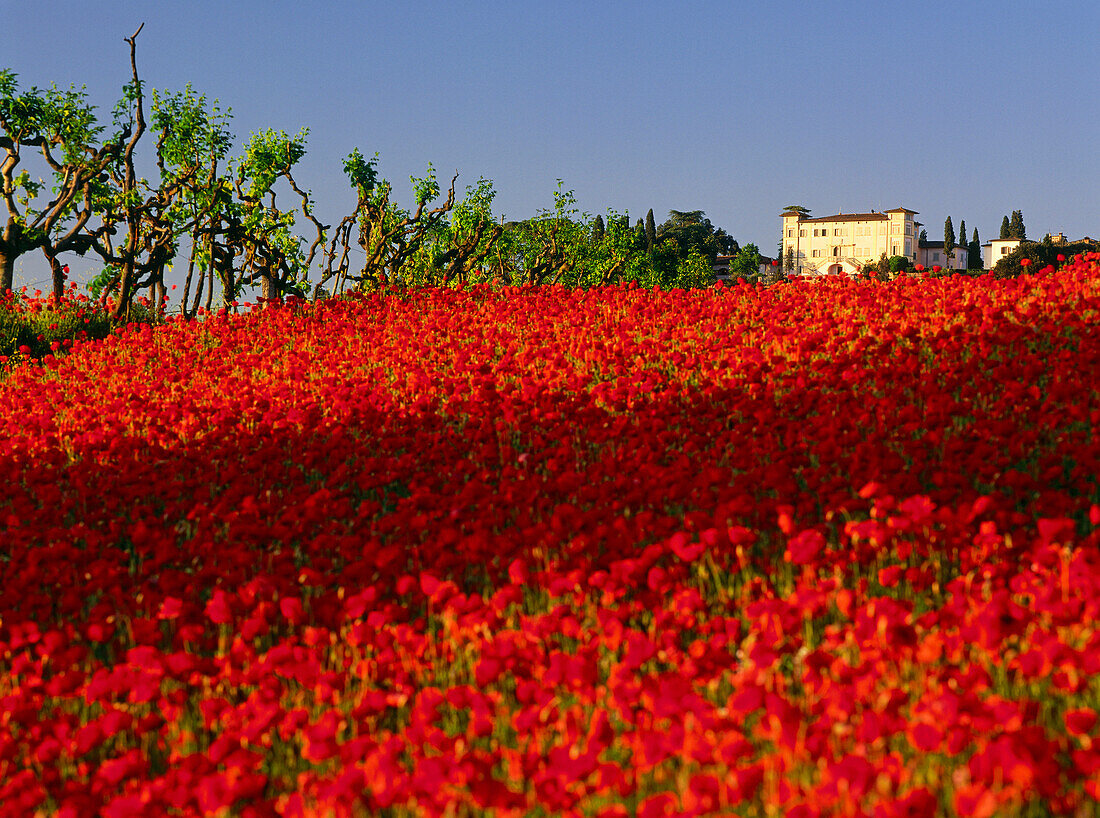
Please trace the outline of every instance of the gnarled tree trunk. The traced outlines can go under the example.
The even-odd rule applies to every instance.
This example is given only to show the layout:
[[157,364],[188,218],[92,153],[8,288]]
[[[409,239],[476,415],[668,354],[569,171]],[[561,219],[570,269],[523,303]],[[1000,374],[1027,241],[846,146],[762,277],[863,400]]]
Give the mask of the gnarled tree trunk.
[[13,256],[0,247],[0,293],[6,292],[13,289],[14,279],[14,256]]

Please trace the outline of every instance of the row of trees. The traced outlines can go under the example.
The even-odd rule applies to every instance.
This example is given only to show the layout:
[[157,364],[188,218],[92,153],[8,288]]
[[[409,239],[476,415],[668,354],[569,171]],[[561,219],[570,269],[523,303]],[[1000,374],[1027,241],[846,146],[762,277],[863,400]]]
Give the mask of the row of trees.
[[[982,269],[982,263],[981,243],[977,228],[973,228],[971,240],[966,242],[966,228],[965,219],[960,221],[958,239],[956,239],[952,219],[949,215],[945,220],[944,233],[944,255],[949,267],[954,258],[954,251],[960,247],[965,247],[967,251],[967,262],[966,269],[978,270]],[[925,232],[921,230],[921,242],[925,241]]]
[[[1004,215],[1000,229],[999,239],[1018,239],[1026,242],[1026,230],[1021,210],[1014,210],[1010,216]],[[982,269],[983,262],[981,251],[981,244],[976,227],[971,239],[966,245],[968,252],[967,269]],[[962,245],[957,244],[951,217],[946,217],[944,233],[944,248],[945,256],[950,259],[955,248]],[[961,220],[958,241],[962,243],[966,242],[966,231],[965,220]]]
[[[51,270],[53,290],[59,298],[66,285],[65,254],[91,255],[104,265],[90,286],[105,301],[113,297],[115,318],[127,311],[136,293],[149,289],[158,303],[163,299],[165,269],[175,261],[186,259],[182,309],[186,316],[213,307],[216,290],[226,306],[248,289],[258,289],[260,297],[316,297],[376,286],[467,283],[491,279],[507,283],[559,283],[580,286],[631,280],[647,286],[700,286],[712,281],[716,255],[740,253],[737,242],[698,211],[674,211],[658,226],[651,211],[632,225],[627,214],[611,213],[593,218],[579,212],[572,192],[557,188],[553,206],[524,221],[503,223],[491,213],[495,191],[490,181],[481,179],[456,200],[457,173],[444,190],[430,164],[424,176],[412,179],[415,206],[404,209],[393,200],[391,184],[378,175],[377,161],[354,149],[342,165],[357,199],[353,210],[333,225],[319,221],[311,195],[295,176],[307,147],[308,129],[293,135],[270,129],[251,135],[238,155],[232,155],[231,113],[189,87],[180,92],[152,91],[148,98],[137,68],[136,44],[141,27],[129,38],[130,76],[108,122],[100,122],[83,89],[19,89],[14,72],[0,69],[0,180],[7,219],[0,234],[0,291],[13,288],[15,260],[39,251]],[[137,149],[151,138],[157,177],[148,180],[138,173]],[[30,174],[27,163],[38,160],[47,182]]]
[[999,239],[1017,239],[1021,241],[1027,241],[1025,224],[1023,220],[1022,211],[1016,210],[1012,212],[1011,216],[1004,216],[1001,225]]

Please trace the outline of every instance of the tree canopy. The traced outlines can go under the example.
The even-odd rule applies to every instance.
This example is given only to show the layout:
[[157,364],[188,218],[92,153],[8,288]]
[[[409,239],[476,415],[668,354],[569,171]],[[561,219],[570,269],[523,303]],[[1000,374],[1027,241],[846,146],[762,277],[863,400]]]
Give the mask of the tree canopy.
[[714,226],[701,210],[689,211],[671,210],[667,221],[656,228],[657,243],[674,242],[682,259],[693,250],[708,258],[712,265],[719,254],[731,255],[737,252],[738,244],[724,229]]

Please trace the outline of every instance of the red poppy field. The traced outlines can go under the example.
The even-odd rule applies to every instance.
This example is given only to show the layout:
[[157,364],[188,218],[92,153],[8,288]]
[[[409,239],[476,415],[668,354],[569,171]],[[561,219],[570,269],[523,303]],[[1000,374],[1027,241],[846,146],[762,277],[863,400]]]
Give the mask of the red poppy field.
[[1100,254],[1015,279],[969,278],[805,282],[662,293],[623,286],[585,292],[554,287],[411,291],[124,329],[107,339],[12,369],[0,385],[0,581],[0,814],[80,816],[638,815],[889,816],[1094,815],[1100,794],[1100,484]]

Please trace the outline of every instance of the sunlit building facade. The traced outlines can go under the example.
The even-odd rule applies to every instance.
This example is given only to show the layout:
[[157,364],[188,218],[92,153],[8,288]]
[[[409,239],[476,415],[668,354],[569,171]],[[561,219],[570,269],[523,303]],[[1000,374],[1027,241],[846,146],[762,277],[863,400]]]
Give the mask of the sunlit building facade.
[[811,218],[791,209],[781,214],[783,251],[782,262],[786,266],[793,261],[789,272],[793,274],[856,274],[866,265],[877,261],[882,255],[907,257],[912,263],[917,261],[918,237],[921,224],[913,219],[917,212],[902,207],[880,212],[841,214],[825,217]]

